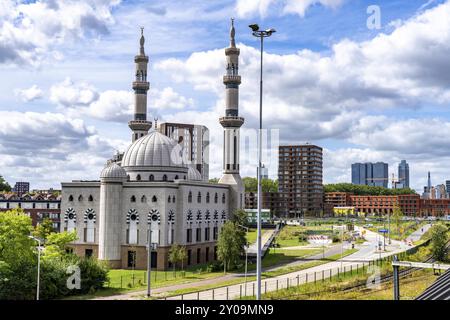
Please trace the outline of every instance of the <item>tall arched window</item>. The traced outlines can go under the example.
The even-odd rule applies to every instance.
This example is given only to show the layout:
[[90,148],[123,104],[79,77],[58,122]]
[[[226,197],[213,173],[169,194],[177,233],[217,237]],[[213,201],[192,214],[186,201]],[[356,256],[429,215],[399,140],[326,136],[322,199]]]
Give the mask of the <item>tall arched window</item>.
[[216,191],[214,198],[214,203],[218,203],[218,195]]
[[225,199],[226,201],[225,195],[224,193],[222,196],[222,203],[225,204]]
[[154,175],[151,174],[149,177],[149,181],[154,181]]
[[178,175],[175,175],[175,179],[174,177],[175,180],[179,179]]
[[198,192],[197,201],[199,203],[201,203],[201,192]]
[[83,197],[84,196],[80,195],[79,194],[78,201],[83,201]]
[[141,181],[141,176],[139,173],[136,177],[137,182],[138,181]]
[[209,203],[210,201],[210,196],[209,192],[207,192],[206,197],[206,203]]
[[73,201],[74,200],[73,195],[70,195],[68,201]]
[[131,195],[130,202],[136,202],[136,198],[134,195],[132,197]]
[[192,193],[193,192],[189,191],[188,198],[188,203],[192,203]]
[[164,174],[162,178],[163,181],[167,181],[167,175]]
[[89,194],[88,201],[92,202],[93,201],[93,197],[94,196],[90,195]]
[[175,203],[175,196],[172,196],[172,202]]
[[144,194],[141,198],[141,202],[144,203],[148,202],[147,201],[147,199],[145,195]]
[[171,203],[171,198],[169,194],[168,199],[168,203]]
[[152,198],[152,202],[157,202],[157,197],[154,195]]

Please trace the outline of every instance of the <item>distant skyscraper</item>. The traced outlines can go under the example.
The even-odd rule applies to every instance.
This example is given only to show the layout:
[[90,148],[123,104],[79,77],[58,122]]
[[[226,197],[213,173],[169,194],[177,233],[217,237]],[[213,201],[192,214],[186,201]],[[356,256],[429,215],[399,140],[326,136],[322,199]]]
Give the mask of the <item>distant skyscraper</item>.
[[446,185],[447,197],[450,198],[450,180],[446,180]]
[[432,198],[432,192],[431,179],[431,175],[429,171],[428,172],[427,186],[424,186],[424,192],[422,196],[424,199],[428,199]]
[[352,184],[364,185],[375,186],[379,186],[387,188],[388,184],[388,163],[378,162],[376,163],[356,163],[352,164]]
[[403,185],[401,186],[404,188],[409,188],[410,184],[409,183],[409,164],[405,161],[407,160],[402,160],[399,165],[398,168],[398,182]]

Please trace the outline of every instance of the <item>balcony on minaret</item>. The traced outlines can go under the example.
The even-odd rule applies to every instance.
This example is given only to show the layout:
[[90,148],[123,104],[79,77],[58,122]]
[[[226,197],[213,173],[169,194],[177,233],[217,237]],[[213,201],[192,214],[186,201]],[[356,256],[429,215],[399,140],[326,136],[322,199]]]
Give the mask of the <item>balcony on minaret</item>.
[[231,83],[236,84],[240,84],[241,82],[241,76],[239,75],[224,75],[223,78],[223,83],[226,84]]
[[229,127],[238,128],[242,126],[244,122],[244,118],[243,117],[235,116],[227,116],[219,118],[219,121],[223,128],[224,127]]
[[[132,84],[132,89],[136,91],[136,93],[143,93],[145,94],[148,89],[149,91],[150,84],[149,86],[149,82],[138,81],[134,81]],[[137,92],[138,90],[140,92]]]

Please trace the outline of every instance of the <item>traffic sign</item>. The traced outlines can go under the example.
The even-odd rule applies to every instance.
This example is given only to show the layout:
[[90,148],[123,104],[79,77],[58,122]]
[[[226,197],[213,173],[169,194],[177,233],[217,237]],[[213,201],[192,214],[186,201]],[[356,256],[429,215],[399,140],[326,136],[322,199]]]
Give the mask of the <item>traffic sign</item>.
[[386,229],[379,229],[378,232],[383,233],[388,233],[388,230]]

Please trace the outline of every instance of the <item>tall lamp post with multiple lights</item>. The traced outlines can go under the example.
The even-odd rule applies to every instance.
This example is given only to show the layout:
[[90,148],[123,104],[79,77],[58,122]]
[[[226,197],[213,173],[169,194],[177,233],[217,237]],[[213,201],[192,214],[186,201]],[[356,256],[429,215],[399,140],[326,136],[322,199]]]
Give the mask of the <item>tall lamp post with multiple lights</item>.
[[258,168],[257,172],[258,174],[257,181],[258,179],[257,195],[257,290],[256,299],[259,300],[261,299],[261,260],[262,256],[261,251],[261,205],[262,201],[261,192],[261,179],[262,157],[262,104],[263,82],[263,39],[272,35],[276,30],[272,28],[265,30],[260,30],[258,24],[253,24],[248,26],[252,29],[252,35],[260,39],[260,102],[259,123],[258,146]]

